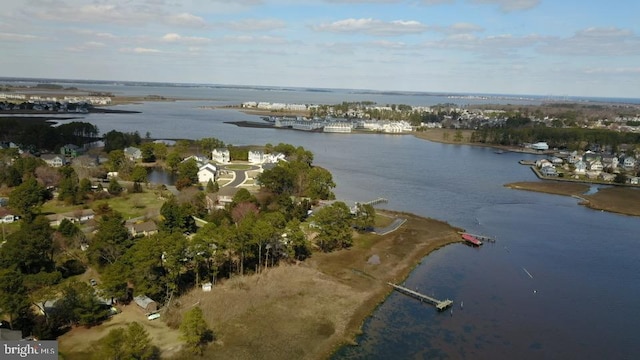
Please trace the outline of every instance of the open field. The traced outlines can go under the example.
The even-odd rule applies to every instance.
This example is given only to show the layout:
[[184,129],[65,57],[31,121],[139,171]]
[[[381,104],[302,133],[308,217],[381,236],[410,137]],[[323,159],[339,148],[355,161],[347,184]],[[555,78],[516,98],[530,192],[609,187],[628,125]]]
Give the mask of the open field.
[[74,328],[65,334],[58,338],[60,352],[64,355],[64,359],[71,360],[84,360],[90,358],[93,351],[93,344],[98,340],[106,335],[112,329],[123,327],[132,322],[137,322],[143,326],[149,334],[153,344],[160,349],[162,358],[168,358],[174,355],[180,351],[183,342],[179,340],[179,331],[170,328],[163,322],[159,320],[149,321],[141,308],[133,303],[129,305],[121,307],[122,312],[114,316],[100,325],[89,328],[79,327]]
[[[401,282],[425,255],[449,243],[460,241],[457,230],[445,223],[408,214],[395,214],[391,215],[406,218],[407,222],[397,231],[384,236],[367,235],[356,238],[353,248],[332,253],[315,253],[310,259],[296,265],[285,265],[268,269],[261,274],[242,277],[238,276],[215,286],[209,294],[196,288],[175,302],[167,317],[169,322],[177,322],[181,313],[196,305],[203,309],[207,321],[217,339],[206,351],[205,358],[230,359],[311,359],[326,358],[342,344],[352,343],[364,320],[392,290],[385,282]],[[368,264],[367,260],[376,253],[381,260],[379,265]]]
[[580,204],[596,210],[601,210],[628,215],[636,216],[640,216],[640,189],[625,187],[613,187],[603,188],[594,194],[590,195],[583,194],[591,187],[586,184],[549,181],[541,181],[539,182],[521,182],[506,184],[505,186],[513,189],[533,191],[576,197],[582,200]]
[[[471,143],[469,140],[473,130],[466,130],[444,129],[439,129],[431,129],[412,133],[418,138],[435,142],[454,144],[479,145],[476,143]],[[456,141],[455,136],[457,131],[460,131],[462,137],[461,141]]]
[[[94,209],[101,204],[107,203],[113,209],[121,213],[125,219],[146,216],[151,217],[157,215],[158,212],[165,200],[160,198],[153,190],[145,188],[144,193],[138,193],[126,194],[108,199],[102,200],[97,200],[89,206]],[[61,201],[54,199],[47,202],[42,206],[41,211],[46,214],[55,213],[61,213],[70,212],[81,209],[87,206],[79,205],[68,205]]]

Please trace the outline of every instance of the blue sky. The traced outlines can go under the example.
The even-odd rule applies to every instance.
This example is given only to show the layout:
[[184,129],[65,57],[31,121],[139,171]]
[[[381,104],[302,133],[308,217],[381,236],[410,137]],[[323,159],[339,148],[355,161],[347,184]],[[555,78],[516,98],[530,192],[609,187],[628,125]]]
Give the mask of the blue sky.
[[636,0],[601,1],[591,0],[360,0],[125,0],[91,1],[69,0],[0,0],[3,9],[0,13],[0,76],[258,85],[415,91],[622,97],[640,98],[640,2]]

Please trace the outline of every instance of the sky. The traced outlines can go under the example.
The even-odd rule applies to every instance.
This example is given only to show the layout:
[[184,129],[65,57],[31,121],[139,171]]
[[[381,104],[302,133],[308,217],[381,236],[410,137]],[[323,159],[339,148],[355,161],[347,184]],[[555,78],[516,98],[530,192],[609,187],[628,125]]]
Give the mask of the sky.
[[212,0],[0,0],[0,77],[14,77],[278,86],[437,92],[640,98],[640,1],[635,0]]

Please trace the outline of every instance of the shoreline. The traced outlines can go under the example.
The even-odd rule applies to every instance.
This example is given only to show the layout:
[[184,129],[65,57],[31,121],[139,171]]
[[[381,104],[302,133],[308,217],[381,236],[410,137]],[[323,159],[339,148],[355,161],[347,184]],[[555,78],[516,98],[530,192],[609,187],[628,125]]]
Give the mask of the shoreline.
[[[311,359],[326,359],[344,346],[355,344],[365,322],[393,290],[386,282],[402,283],[427,255],[445,246],[462,241],[458,233],[460,229],[441,221],[406,213],[378,210],[380,214],[408,219],[404,225],[392,233],[382,236],[370,234],[359,235],[355,238],[353,247],[330,253],[315,253],[308,259],[298,264],[276,266],[256,275],[232,277],[217,285],[211,293],[204,293],[197,288],[182,296],[178,301],[183,304],[199,303],[204,312],[205,318],[216,335],[216,342],[207,348],[203,357],[251,359],[255,358],[272,359],[290,358]],[[167,322],[172,323],[186,308],[179,306],[168,310]],[[374,255],[379,255],[381,264],[370,264],[367,260]],[[425,311],[438,311],[427,304]],[[260,321],[255,320],[260,313]]]
[[[206,348],[202,358],[269,359],[295,358],[300,359],[328,359],[344,346],[355,345],[365,323],[394,290],[386,282],[402,283],[427,255],[445,246],[463,241],[458,233],[461,229],[442,221],[407,213],[378,209],[378,213],[383,216],[408,220],[399,228],[387,235],[357,234],[351,248],[329,253],[314,252],[310,258],[293,264],[283,264],[268,268],[259,274],[231,277],[216,284],[211,292],[203,292],[198,286],[176,299],[162,316],[162,323],[148,322],[135,304],[126,305],[125,312],[136,316],[120,314],[100,325],[88,329],[81,327],[75,328],[60,338],[60,348],[68,359],[83,359],[91,352],[93,343],[115,326],[123,326],[132,321],[138,321],[153,334],[151,342],[161,348],[163,358],[179,354],[181,342],[177,341],[179,324],[183,313],[196,304],[203,310],[205,319],[215,335],[215,341]],[[369,263],[368,259],[375,254],[379,256],[380,264]],[[437,311],[433,306],[424,303],[425,311]],[[438,294],[445,298],[449,294]]]
[[605,185],[608,187],[600,189],[595,194],[585,194],[593,184],[586,183],[566,182],[542,182],[518,182],[505,184],[504,186],[513,189],[573,197],[579,200],[578,204],[594,210],[605,211],[618,214],[630,216],[640,216],[640,190],[636,188],[626,187],[619,187],[612,185]]

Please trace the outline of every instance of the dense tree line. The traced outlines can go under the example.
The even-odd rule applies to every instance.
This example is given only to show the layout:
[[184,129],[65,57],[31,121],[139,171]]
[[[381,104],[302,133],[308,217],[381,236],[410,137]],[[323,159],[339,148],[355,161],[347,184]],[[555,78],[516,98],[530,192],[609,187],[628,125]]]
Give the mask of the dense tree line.
[[[159,232],[151,236],[134,238],[125,225],[124,216],[105,205],[95,207],[97,226],[92,234],[86,235],[71,221],[64,219],[56,229],[51,228],[47,219],[40,215],[39,207],[51,196],[38,177],[40,163],[32,160],[18,160],[11,166],[20,179],[9,197],[9,205],[23,216],[18,229],[7,236],[6,241],[0,248],[0,308],[14,325],[43,339],[55,338],[65,328],[71,326],[91,326],[99,323],[109,316],[109,307],[98,297],[127,302],[134,296],[144,294],[162,303],[202,283],[230,276],[261,272],[280,263],[304,260],[315,250],[330,251],[351,246],[353,231],[367,231],[373,224],[375,213],[371,207],[360,206],[354,214],[343,202],[335,202],[311,213],[312,205],[318,199],[332,199],[335,185],[329,172],[313,165],[313,154],[303,148],[286,144],[266,145],[267,150],[285,154],[288,160],[265,172],[262,189],[257,195],[241,188],[225,208],[207,211],[204,192],[193,187],[185,188],[179,196],[169,198],[160,209]],[[106,354],[114,354],[155,356],[155,350],[146,343],[144,333],[134,327],[113,330],[95,346]],[[56,170],[59,200],[74,204],[87,200],[87,188],[70,167]],[[186,315],[181,330],[190,350],[197,354],[212,337],[198,313]],[[83,273],[89,265],[100,274],[100,283],[95,287],[68,278]],[[137,336],[144,345],[137,348],[126,340],[125,336]],[[190,162],[182,162],[178,167],[181,174],[189,173]],[[205,219],[208,223],[198,229],[193,216]],[[78,251],[81,244],[89,247],[85,252]],[[35,315],[33,308],[40,309],[43,315]],[[121,160],[119,156],[113,156],[114,163]],[[313,232],[315,240],[308,240]]]
[[66,144],[74,144],[79,146],[94,141],[98,136],[98,128],[94,125],[83,122],[70,122],[54,127],[48,122],[41,119],[26,118],[0,118],[0,140],[5,141],[11,141],[22,146],[23,149],[29,149],[35,152],[44,150],[55,151],[62,146]]
[[516,146],[526,143],[534,143],[538,141],[546,141],[552,148],[566,148],[572,150],[583,150],[589,145],[597,144],[602,147],[609,146],[615,152],[621,144],[640,144],[640,133],[618,132],[602,129],[564,128],[547,127],[541,124],[535,124],[525,117],[510,117],[504,126],[498,127],[492,127],[486,126],[474,131],[471,137],[471,142]]

